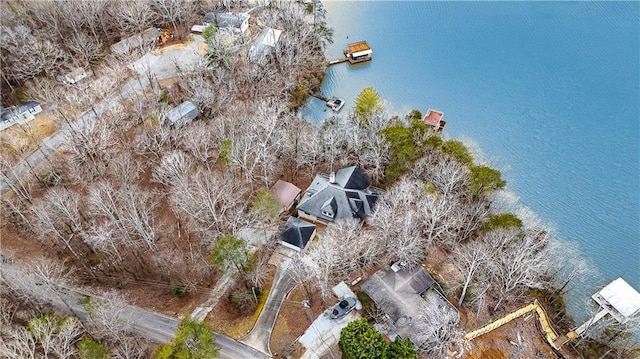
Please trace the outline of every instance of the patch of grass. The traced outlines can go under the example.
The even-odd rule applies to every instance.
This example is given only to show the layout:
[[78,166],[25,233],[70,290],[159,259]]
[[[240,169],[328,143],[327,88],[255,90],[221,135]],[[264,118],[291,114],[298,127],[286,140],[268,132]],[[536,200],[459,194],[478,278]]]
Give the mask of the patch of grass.
[[148,117],[138,126],[145,126],[150,127],[155,125],[158,124],[159,120],[158,116],[153,115]]
[[4,130],[0,139],[2,155],[11,155],[20,156],[34,151],[42,141],[56,132],[58,125],[56,118],[45,113],[40,113],[36,118],[29,122],[24,124],[15,124],[11,127]]
[[256,318],[254,319],[252,315],[251,317],[246,317],[242,318],[235,322],[229,327],[221,332],[232,338],[238,340],[242,337],[249,333],[255,324]]
[[186,293],[185,289],[182,287],[173,287],[171,291],[173,295],[180,297],[181,296],[185,295]]
[[95,301],[92,297],[88,296],[84,296],[82,300],[82,303],[85,310],[89,316],[91,316],[96,313],[96,312],[99,308],[99,303]]
[[259,302],[255,310],[253,315],[254,321],[256,321],[264,307],[265,304],[268,297],[269,290],[265,289],[264,291],[259,294],[260,296]]

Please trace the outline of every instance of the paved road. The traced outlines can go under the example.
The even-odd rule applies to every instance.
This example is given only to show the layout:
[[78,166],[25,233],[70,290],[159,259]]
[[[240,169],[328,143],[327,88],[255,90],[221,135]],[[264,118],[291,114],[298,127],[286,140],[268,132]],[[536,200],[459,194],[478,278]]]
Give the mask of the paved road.
[[[100,118],[110,107],[119,102],[133,97],[149,85],[149,75],[158,80],[173,78],[178,75],[179,71],[188,72],[197,66],[198,62],[202,57],[198,49],[203,42],[202,36],[193,35],[194,40],[185,47],[162,53],[158,55],[150,53],[144,56],[131,65],[134,71],[138,72],[138,76],[131,79],[117,92],[113,93],[100,103],[94,105],[92,109],[82,115],[69,125],[54,135],[44,140],[40,148],[22,160],[13,170],[13,174],[8,176],[15,181],[20,181],[33,168],[39,165],[45,157],[49,155],[63,144],[67,142],[74,130],[80,129]],[[0,184],[0,194],[4,195],[10,188],[3,180]],[[180,66],[179,70],[176,65]]]
[[290,276],[286,274],[287,268],[286,262],[278,266],[271,289],[269,292],[267,300],[251,332],[244,337],[240,341],[270,356],[272,355],[270,349],[270,338],[278,313],[287,293],[294,287],[294,283]]
[[[46,285],[37,282],[26,280],[21,268],[4,260],[0,265],[0,282],[6,281],[8,286],[15,288],[20,288],[20,293],[31,294],[35,297],[43,297],[48,298],[48,304],[68,314],[76,316],[82,320],[87,319],[87,314],[81,300],[87,295],[96,296],[74,288],[60,288],[55,291],[48,289]],[[129,331],[135,335],[156,343],[163,344],[174,338],[179,324],[178,319],[130,305],[126,305],[117,315],[118,319],[130,327]],[[220,349],[218,358],[227,359],[267,359],[271,357],[245,344],[223,335],[215,333],[215,339]]]

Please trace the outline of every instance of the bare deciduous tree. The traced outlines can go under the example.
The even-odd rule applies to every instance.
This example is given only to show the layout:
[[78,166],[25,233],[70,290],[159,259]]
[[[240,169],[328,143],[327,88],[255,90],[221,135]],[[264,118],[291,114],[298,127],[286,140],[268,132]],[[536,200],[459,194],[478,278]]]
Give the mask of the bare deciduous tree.
[[103,340],[114,342],[118,342],[125,339],[126,335],[130,330],[135,318],[130,317],[132,312],[127,310],[128,304],[121,296],[114,292],[107,292],[101,294],[99,298],[92,297],[91,300],[95,302],[95,308],[90,314],[89,318],[92,328],[92,334]]
[[8,356],[6,357],[15,358],[36,359],[37,351],[37,344],[36,340],[26,328],[22,327],[19,327],[9,332],[8,337],[1,349]]
[[85,67],[97,63],[102,57],[104,55],[102,49],[102,42],[96,37],[80,32],[81,33],[75,33],[67,40],[66,44],[67,48],[71,51],[75,58],[80,62],[79,65]]
[[109,9],[113,17],[119,26],[120,30],[126,34],[132,34],[141,32],[147,28],[153,21],[155,14],[152,10],[150,0],[132,1],[128,1],[120,0],[110,5]]
[[84,263],[79,254],[72,244],[73,238],[81,233],[83,229],[80,211],[80,204],[81,198],[77,193],[63,188],[54,188],[48,191],[42,199],[34,203],[31,209],[32,226],[35,232],[40,234],[41,240],[46,240],[52,237],[66,248],[80,263]]
[[537,229],[529,229],[521,233],[511,230],[497,230],[487,233],[482,239],[490,247],[494,249],[491,260],[487,261],[486,274],[490,277],[493,288],[493,292],[497,294],[497,300],[493,310],[497,310],[503,302],[508,299],[517,298],[526,288],[546,288],[549,284],[547,280],[547,272],[551,267],[547,246],[549,239],[544,231]]
[[[454,264],[461,272],[464,276],[464,281],[461,294],[458,303],[459,308],[465,299],[469,286],[474,278],[476,270],[483,268],[488,260],[490,260],[493,253],[494,249],[490,247],[484,241],[471,241],[468,243],[460,244],[454,248],[453,253],[455,259]],[[488,288],[488,286],[484,286],[485,290],[483,291],[479,287],[474,294],[476,300],[484,294]]]
[[424,258],[426,244],[421,236],[419,222],[419,215],[418,211],[424,192],[419,183],[405,178],[398,182],[384,194],[382,198],[377,201],[375,211],[370,221],[373,234],[372,238],[381,245],[386,247],[386,252],[389,258],[395,261],[399,261],[403,266],[412,267]]
[[324,299],[328,298],[331,294],[330,290],[332,286],[349,275],[354,269],[358,268],[360,260],[357,255],[354,255],[352,244],[360,234],[361,225],[359,221],[354,220],[339,220],[325,230],[321,240],[314,244],[309,250],[307,254],[308,262],[314,274],[318,281],[318,286]]
[[236,220],[244,208],[243,199],[246,189],[243,184],[223,177],[216,172],[198,171],[190,177],[187,183],[180,183],[173,189],[169,198],[172,208],[176,214],[188,220],[194,232],[213,230],[220,234],[225,233],[232,233],[233,227],[239,225]]
[[188,24],[188,20],[193,16],[197,6],[196,2],[188,0],[152,0],[152,8],[158,18],[170,24],[173,28],[177,30],[179,25]]
[[178,151],[173,151],[163,156],[159,166],[154,169],[152,179],[156,182],[160,183],[168,187],[174,186],[180,183],[185,183],[187,180],[190,173],[191,165],[191,160],[184,152]]
[[15,27],[3,27],[2,38],[0,42],[0,47],[7,56],[3,56],[2,67],[2,71],[10,80],[19,82],[44,74],[50,76],[56,73],[66,60],[67,56],[65,52],[56,44],[48,40],[31,34],[31,29],[23,25],[19,25]]
[[209,126],[201,122],[197,122],[192,124],[185,129],[185,134],[183,137],[183,145],[186,151],[194,157],[198,162],[209,170],[211,170],[219,156],[219,149],[220,145]]

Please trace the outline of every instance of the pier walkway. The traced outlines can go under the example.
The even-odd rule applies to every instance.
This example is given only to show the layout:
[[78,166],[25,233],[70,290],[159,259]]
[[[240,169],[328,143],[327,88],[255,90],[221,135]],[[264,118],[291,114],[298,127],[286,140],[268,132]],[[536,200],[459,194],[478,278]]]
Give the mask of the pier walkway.
[[347,57],[342,58],[337,60],[330,61],[328,65],[330,66],[338,64],[349,61],[349,58]]

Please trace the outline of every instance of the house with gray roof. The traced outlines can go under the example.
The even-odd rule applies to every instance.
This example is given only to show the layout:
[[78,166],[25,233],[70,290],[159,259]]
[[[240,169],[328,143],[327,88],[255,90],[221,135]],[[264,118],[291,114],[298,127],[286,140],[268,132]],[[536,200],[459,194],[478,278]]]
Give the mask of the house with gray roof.
[[16,106],[11,107],[7,109],[0,107],[0,130],[7,128],[16,123],[25,123],[29,121],[33,120],[38,113],[42,112],[42,107],[38,102],[34,101],[27,101],[26,103]]
[[395,264],[388,268],[379,270],[364,283],[361,288],[375,303],[378,309],[383,312],[387,326],[392,332],[385,333],[393,340],[397,336],[410,340],[417,346],[428,346],[431,341],[438,340],[433,333],[440,333],[457,324],[459,320],[459,315],[457,310],[444,296],[440,287],[430,274],[421,265],[408,268]]
[[326,224],[331,223],[337,220],[354,218],[362,220],[371,215],[379,193],[370,189],[371,179],[357,167],[353,166],[338,170],[335,174],[328,176],[318,174],[305,192],[297,207],[299,217],[315,222],[320,222]]
[[188,124],[199,115],[199,111],[196,105],[189,101],[186,101],[178,106],[168,111],[165,115],[166,120],[172,125],[177,127],[181,127]]
[[230,12],[224,13],[216,13],[216,23],[219,30],[232,32],[230,33],[240,34],[244,33],[249,27],[249,23],[250,15],[246,13],[242,13],[234,14]]
[[316,225],[295,217],[290,217],[287,221],[284,229],[280,236],[279,242],[286,247],[299,252],[302,251],[316,234]]

